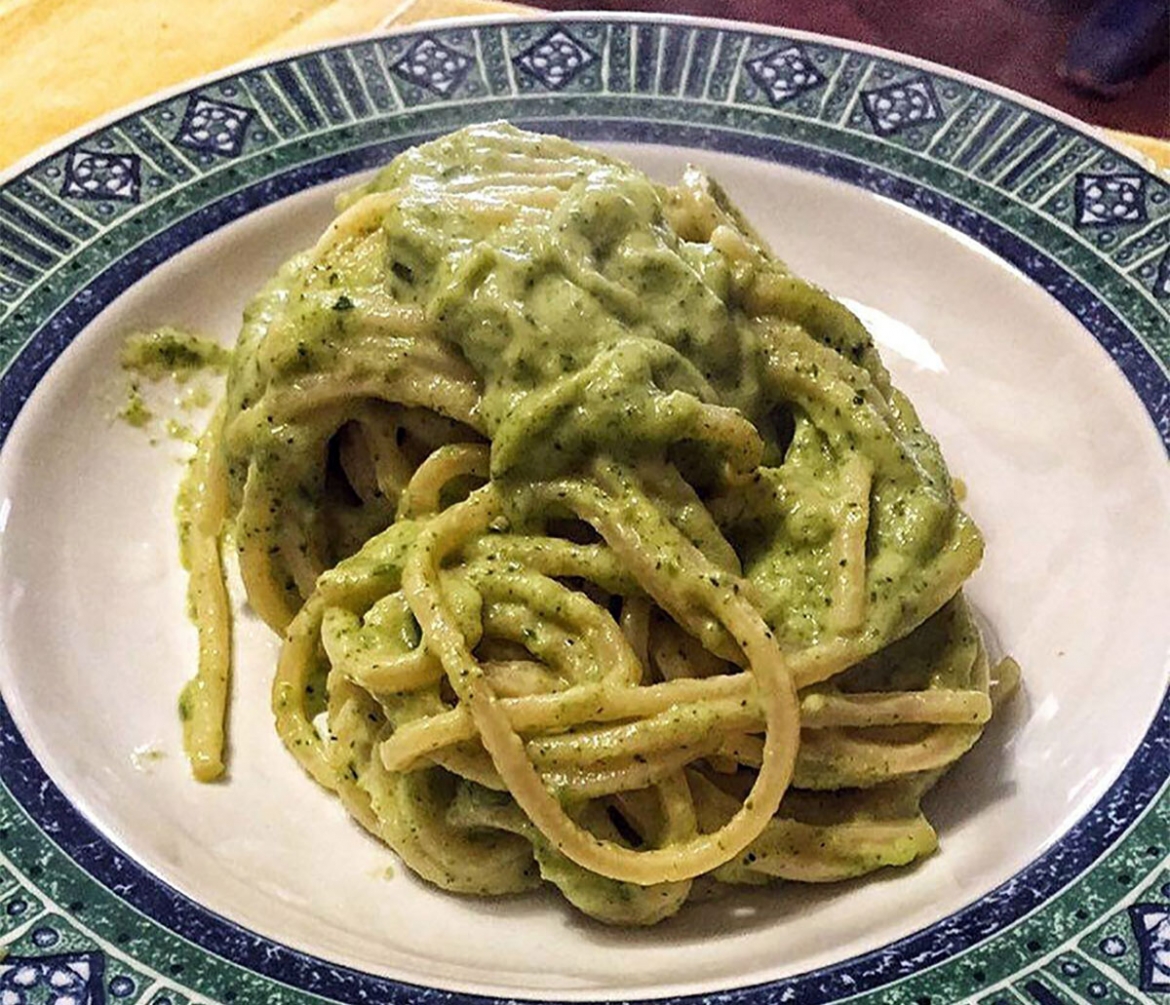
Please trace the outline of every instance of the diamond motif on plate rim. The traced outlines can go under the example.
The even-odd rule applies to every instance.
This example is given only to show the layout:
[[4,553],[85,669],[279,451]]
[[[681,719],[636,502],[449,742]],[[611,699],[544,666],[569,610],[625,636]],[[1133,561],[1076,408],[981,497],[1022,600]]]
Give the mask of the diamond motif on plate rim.
[[253,110],[230,102],[215,100],[202,95],[194,95],[189,101],[180,127],[175,137],[177,143],[192,149],[228,156],[238,156],[244,143],[246,129],[253,115]]
[[124,201],[137,202],[139,197],[141,165],[138,155],[78,149],[72,152],[67,160],[61,194],[68,197],[95,200],[114,199]]
[[472,64],[472,58],[431,36],[426,36],[415,42],[392,68],[395,73],[407,81],[421,85],[442,96],[450,95],[465,78]]
[[1140,985],[1143,990],[1162,992],[1170,991],[1170,904],[1136,904],[1129,908],[1131,922],[1141,957],[1141,971]]
[[572,80],[578,73],[597,59],[596,54],[563,29],[557,28],[515,58],[514,62],[526,73],[551,90],[560,89]]
[[746,64],[749,74],[767,95],[772,104],[778,105],[795,96],[818,87],[826,79],[813,67],[811,58],[800,46],[792,45],[753,59]]
[[1144,198],[1145,179],[1138,175],[1096,175],[1082,174],[1077,177],[1076,188],[1076,223],[1080,225],[1122,224],[1146,222],[1147,216]]
[[46,957],[9,957],[0,963],[0,1002],[4,1005],[98,1005],[103,999],[102,989],[103,959],[97,952]]
[[941,105],[928,78],[921,76],[909,80],[862,92],[862,104],[878,135],[892,135],[911,127],[940,120],[943,116]]

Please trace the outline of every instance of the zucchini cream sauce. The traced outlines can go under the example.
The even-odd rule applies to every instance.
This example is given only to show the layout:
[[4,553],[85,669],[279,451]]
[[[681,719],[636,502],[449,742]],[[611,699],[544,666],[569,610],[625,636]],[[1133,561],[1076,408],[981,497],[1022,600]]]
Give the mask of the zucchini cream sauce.
[[[322,439],[314,426],[281,416],[282,394],[304,394],[323,372],[372,389],[394,384],[411,331],[421,324],[449,349],[442,361],[454,375],[472,374],[483,395],[473,411],[478,433],[491,440],[491,477],[503,490],[508,517],[520,528],[534,503],[530,489],[608,457],[622,462],[671,461],[682,471],[733,547],[723,563],[751,583],[754,603],[786,649],[794,650],[845,637],[851,662],[906,634],[940,607],[982,556],[981,536],[959,508],[940,450],[905,397],[894,389],[865,328],[840,302],[789,272],[713,181],[692,168],[677,186],[662,186],[634,168],[561,139],[495,124],[473,127],[405,152],[372,180],[340,201],[341,214],[315,248],[290,260],[250,306],[229,376],[224,446],[231,493],[237,507],[249,478],[280,477],[266,510],[271,519],[313,523],[322,504]],[[844,625],[834,614],[833,590],[859,556],[842,554],[833,541],[843,505],[866,509],[864,611]],[[374,525],[356,528],[326,565],[354,550],[391,520],[374,513]],[[270,537],[271,525],[236,526],[237,547]],[[863,499],[841,489],[860,469],[867,474]],[[698,527],[681,496],[673,522]],[[297,585],[289,575],[289,610],[296,610]]]

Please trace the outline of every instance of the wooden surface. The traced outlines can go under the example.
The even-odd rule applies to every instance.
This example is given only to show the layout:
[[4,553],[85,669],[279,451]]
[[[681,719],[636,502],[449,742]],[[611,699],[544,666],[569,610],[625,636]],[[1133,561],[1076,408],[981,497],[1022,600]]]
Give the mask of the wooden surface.
[[383,23],[405,24],[442,17],[516,10],[512,5],[484,0],[0,0],[0,169],[92,119],[188,79],[202,76],[246,59],[372,31]]
[[[320,43],[377,29],[451,16],[532,10],[494,0],[197,0],[0,0],[0,151],[0,169],[96,117],[160,90],[252,57]],[[1170,142],[1115,132],[1114,137],[1170,170]]]

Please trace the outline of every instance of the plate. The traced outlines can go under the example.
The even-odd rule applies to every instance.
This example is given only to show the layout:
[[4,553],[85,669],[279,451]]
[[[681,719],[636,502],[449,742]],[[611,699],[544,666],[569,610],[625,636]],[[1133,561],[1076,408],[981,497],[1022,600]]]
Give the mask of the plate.
[[[341,44],[238,70],[161,97],[29,161],[0,184],[0,585],[0,841],[0,1002],[146,1002],[462,1001],[469,997],[910,1003],[1144,1001],[1170,986],[1170,818],[1165,596],[1170,595],[1170,327],[1170,187],[1075,122],[974,80],[899,56],[815,36],[717,22],[586,16],[455,22]],[[913,870],[831,888],[783,888],[696,906],[653,931],[615,932],[575,917],[551,895],[484,903],[418,885],[285,755],[272,729],[266,695],[276,641],[250,617],[241,618],[229,783],[203,787],[189,781],[179,748],[174,698],[195,659],[170,511],[184,446],[115,419],[127,381],[116,360],[125,333],[167,321],[233,339],[243,304],[286,255],[311,241],[330,217],[332,197],[406,146],[469,123],[501,118],[610,149],[666,180],[694,161],[719,178],[793,268],[846,298],[874,330],[887,361],[970,488],[969,508],[986,532],[989,554],[970,591],[979,613],[1025,668],[1025,691],[932,799],[942,851]]]

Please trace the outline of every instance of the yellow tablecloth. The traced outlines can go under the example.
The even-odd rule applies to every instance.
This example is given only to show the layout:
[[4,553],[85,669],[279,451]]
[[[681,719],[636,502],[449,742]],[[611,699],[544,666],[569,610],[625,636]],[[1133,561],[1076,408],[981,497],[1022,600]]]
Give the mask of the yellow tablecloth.
[[[523,7],[495,0],[0,0],[0,170],[38,147],[100,115],[162,89],[257,55],[320,43],[378,28],[458,15],[525,11]],[[1118,133],[1112,135],[1170,170],[1170,142]]]

